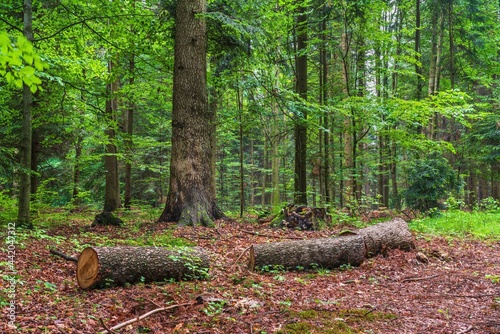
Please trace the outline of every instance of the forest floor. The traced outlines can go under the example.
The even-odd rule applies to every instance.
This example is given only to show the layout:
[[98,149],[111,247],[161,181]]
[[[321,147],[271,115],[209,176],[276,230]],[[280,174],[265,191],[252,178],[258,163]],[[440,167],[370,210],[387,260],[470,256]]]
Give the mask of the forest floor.
[[[368,259],[359,267],[346,266],[335,270],[321,269],[287,272],[276,270],[258,273],[246,271],[246,251],[251,244],[333,236],[346,226],[311,232],[271,229],[265,224],[219,221],[216,228],[177,227],[172,224],[143,223],[139,228],[133,228],[128,224],[121,228],[111,227],[89,228],[90,222],[70,221],[66,225],[50,228],[37,237],[35,232],[16,246],[15,265],[18,275],[15,299],[17,333],[99,333],[104,330],[101,320],[108,328],[135,318],[160,307],[187,304],[154,314],[121,329],[119,333],[399,333],[500,333],[500,242],[415,235],[417,250],[410,252],[391,250],[387,255]],[[75,243],[92,244],[92,235],[117,240],[138,237],[144,233],[154,236],[167,230],[175,237],[184,238],[206,249],[211,255],[210,278],[205,281],[147,284],[84,291],[78,287],[75,276],[76,264],[49,254],[49,248],[56,248],[75,257],[83,249],[75,249]],[[8,301],[2,291],[0,333],[16,332],[7,326]],[[426,265],[416,259],[417,251],[425,254],[429,260]],[[3,239],[0,248],[7,249]]]

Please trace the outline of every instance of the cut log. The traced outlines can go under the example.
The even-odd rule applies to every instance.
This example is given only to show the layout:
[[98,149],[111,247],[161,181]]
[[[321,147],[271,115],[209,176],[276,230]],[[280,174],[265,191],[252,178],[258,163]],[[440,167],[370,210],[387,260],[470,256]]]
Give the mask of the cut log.
[[88,247],[82,251],[78,259],[76,276],[79,285],[82,289],[99,288],[116,285],[122,285],[143,282],[159,282],[171,279],[182,280],[203,279],[208,276],[209,262],[208,254],[201,248],[179,248],[175,249],[156,247]]
[[374,225],[358,230],[357,233],[363,237],[366,248],[366,256],[369,257],[385,252],[391,249],[400,249],[406,251],[411,250],[415,248],[414,240],[406,222],[400,218],[396,218],[390,221]]
[[292,270],[302,268],[307,269],[316,267],[321,268],[334,268],[339,267],[344,264],[349,264],[353,266],[358,266],[364,261],[365,255],[365,249],[363,238],[357,234],[343,237],[314,239],[296,241],[269,243],[251,245],[250,252],[249,270],[272,268],[278,267],[287,270]]
[[388,222],[377,224],[340,237],[315,239],[296,241],[259,244],[251,245],[248,269],[252,270],[278,266],[283,269],[290,270],[301,268],[310,268],[316,266],[323,268],[335,268],[344,265],[359,266],[365,258],[397,248],[408,251],[415,248],[413,238],[408,228],[407,223],[400,219],[395,219]]

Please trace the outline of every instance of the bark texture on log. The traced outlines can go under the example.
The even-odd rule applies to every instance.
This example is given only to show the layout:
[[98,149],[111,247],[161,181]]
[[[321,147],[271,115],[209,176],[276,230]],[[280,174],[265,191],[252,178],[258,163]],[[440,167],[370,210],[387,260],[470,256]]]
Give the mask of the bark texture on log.
[[334,268],[346,264],[357,266],[361,264],[365,258],[397,248],[408,251],[415,247],[412,235],[409,230],[406,222],[401,219],[397,218],[388,222],[377,224],[343,236],[332,238],[326,238],[252,245],[250,251],[249,270],[261,269],[267,266],[280,266],[285,269],[310,268],[315,265],[324,268]]
[[415,248],[414,240],[406,222],[400,218],[394,218],[396,219],[364,228],[356,232],[363,237],[366,248],[366,256],[368,257],[377,255],[391,249],[399,249],[407,251]]
[[157,282],[172,279],[178,280],[185,279],[202,279],[207,277],[209,266],[209,256],[201,247],[172,249],[157,247],[88,247],[82,251],[78,259],[76,276],[79,286],[83,289],[100,288],[108,286],[130,284],[141,282]]
[[308,269],[316,266],[320,268],[334,268],[346,264],[357,266],[363,262],[365,257],[365,249],[363,238],[357,234],[343,237],[315,239],[261,244],[251,245],[250,254],[249,270],[262,269],[266,266],[279,266],[287,270],[301,268]]

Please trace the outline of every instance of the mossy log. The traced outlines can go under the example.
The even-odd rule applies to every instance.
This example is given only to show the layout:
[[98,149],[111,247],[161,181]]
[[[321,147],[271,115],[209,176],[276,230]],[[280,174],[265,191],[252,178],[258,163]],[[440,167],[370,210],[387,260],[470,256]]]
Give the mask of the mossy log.
[[395,219],[388,222],[378,224],[338,237],[314,239],[251,245],[248,268],[252,270],[278,266],[284,269],[289,270],[300,268],[310,268],[315,266],[323,268],[335,268],[344,265],[358,266],[368,257],[396,248],[404,250],[410,250],[414,248],[414,241],[406,223],[400,219]]
[[88,247],[81,252],[77,263],[77,282],[82,289],[99,288],[118,285],[132,284],[140,282],[159,282],[171,279],[182,280],[203,279],[208,275],[209,265],[209,255],[200,247],[188,248],[179,248],[175,249],[158,247],[124,247]]

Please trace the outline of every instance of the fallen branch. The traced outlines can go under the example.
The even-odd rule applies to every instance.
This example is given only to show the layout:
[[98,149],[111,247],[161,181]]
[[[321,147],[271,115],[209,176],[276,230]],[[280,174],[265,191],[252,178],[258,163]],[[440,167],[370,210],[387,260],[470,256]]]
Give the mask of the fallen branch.
[[474,329],[474,325],[473,327],[472,325],[467,328],[467,329],[457,332],[457,334],[464,334],[469,332],[473,330],[471,329]]
[[433,275],[431,276],[415,278],[411,278],[403,279],[402,282],[410,282],[426,280],[434,278],[440,276],[438,275]]
[[69,256],[59,251],[54,249],[50,249],[50,252],[51,254],[59,256],[68,261],[77,262],[78,262],[78,259],[74,257]]
[[117,330],[126,326],[144,319],[156,313],[169,310],[175,308],[184,306],[188,306],[193,304],[191,301],[190,303],[186,303],[173,305],[167,307],[163,307],[152,310],[142,315],[132,319],[126,321],[114,326],[110,328],[106,327],[103,320],[100,317],[99,320],[105,331],[100,332],[100,334],[113,333]]

